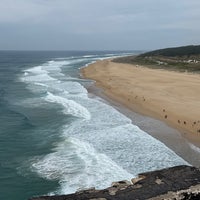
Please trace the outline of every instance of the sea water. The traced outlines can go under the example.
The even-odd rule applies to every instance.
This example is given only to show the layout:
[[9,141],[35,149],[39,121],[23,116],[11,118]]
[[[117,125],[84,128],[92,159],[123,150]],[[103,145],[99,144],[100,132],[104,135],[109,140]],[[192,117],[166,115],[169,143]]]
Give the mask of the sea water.
[[114,181],[125,180],[129,180],[139,173],[187,163],[163,144],[135,126],[130,119],[120,113],[100,98],[95,96],[89,97],[86,87],[94,83],[90,80],[85,80],[80,77],[80,68],[88,64],[97,60],[129,54],[126,52],[25,52],[1,51],[0,54],[0,200],[24,200],[30,197],[40,195],[66,194],[74,192],[77,190],[91,187],[102,188],[108,187]]

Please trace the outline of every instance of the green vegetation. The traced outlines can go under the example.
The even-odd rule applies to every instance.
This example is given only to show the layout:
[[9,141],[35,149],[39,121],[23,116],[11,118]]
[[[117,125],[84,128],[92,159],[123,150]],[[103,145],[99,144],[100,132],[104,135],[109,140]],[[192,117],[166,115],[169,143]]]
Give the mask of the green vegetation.
[[140,57],[151,56],[162,56],[171,57],[175,57],[179,56],[180,57],[185,57],[183,56],[188,57],[198,55],[200,55],[200,45],[196,46],[193,45],[187,46],[171,48],[161,49],[145,53],[140,55]]
[[185,71],[192,72],[200,73],[200,45],[196,46],[189,45],[191,46],[188,46],[181,47],[162,49],[153,51],[138,55],[139,56],[131,56],[114,59],[114,62],[126,63],[138,65],[142,65],[153,68],[160,68],[170,70],[180,71],[185,72]]

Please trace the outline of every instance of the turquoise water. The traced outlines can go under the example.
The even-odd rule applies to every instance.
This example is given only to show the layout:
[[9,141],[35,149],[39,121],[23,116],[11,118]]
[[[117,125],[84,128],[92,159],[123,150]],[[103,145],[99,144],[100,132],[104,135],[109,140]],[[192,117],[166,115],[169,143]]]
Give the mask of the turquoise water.
[[93,83],[91,81],[80,79],[79,74],[79,68],[97,60],[120,55],[126,55],[121,52],[27,52],[1,51],[0,54],[0,199],[5,200],[24,200],[34,196],[48,194],[65,194],[73,192],[81,188],[96,186],[98,188],[102,188],[107,186],[114,181],[124,179],[129,179],[141,172],[187,163],[162,144],[132,124],[130,119],[121,114],[113,108],[105,103],[98,97],[89,97],[85,87]]

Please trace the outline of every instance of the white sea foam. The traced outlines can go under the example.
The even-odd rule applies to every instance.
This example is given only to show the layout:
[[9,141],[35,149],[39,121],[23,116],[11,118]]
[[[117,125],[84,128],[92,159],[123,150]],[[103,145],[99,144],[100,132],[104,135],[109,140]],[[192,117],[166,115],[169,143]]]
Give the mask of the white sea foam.
[[56,79],[48,75],[48,72],[46,70],[42,69],[42,66],[39,66],[35,67],[25,70],[25,76],[20,79],[24,82],[33,83],[40,82],[55,81]]
[[41,159],[35,160],[32,165],[32,170],[37,172],[40,176],[46,178],[50,180],[59,180],[61,185],[60,192],[65,194],[74,192],[78,189],[93,187],[102,188],[106,187],[111,184],[112,180],[119,180],[130,179],[134,176],[129,173],[114,162],[108,157],[104,154],[101,154],[96,151],[91,144],[79,140],[75,138],[70,138],[60,143],[54,150],[54,152],[45,156]]
[[46,73],[47,72],[43,70],[42,67],[43,66],[38,66],[25,70],[25,72],[36,74]]
[[94,59],[92,58],[81,58],[77,59],[71,60],[69,64],[68,65],[70,66],[75,64],[80,63],[84,61],[85,62],[86,61],[90,61]]
[[61,71],[61,67],[62,67],[69,64],[71,62],[67,61],[52,61],[54,60],[50,61],[43,65],[43,69],[45,69],[47,71],[52,73],[53,72],[59,72]]
[[199,153],[200,153],[200,148],[190,143],[189,142],[189,146],[194,150]]
[[86,58],[91,58],[96,56],[98,55],[86,55],[82,57]]
[[[39,92],[44,90],[44,87],[49,88],[51,86],[60,84],[61,82],[59,79],[59,78],[64,76],[64,75],[61,71],[61,67],[64,65],[69,63],[70,62],[60,61],[50,61],[44,64],[44,65],[33,67],[24,71],[24,76],[21,77],[20,80],[29,84],[29,86],[28,87],[35,92]],[[57,88],[59,90],[60,90],[58,86]],[[37,87],[40,86],[41,86],[41,88]]]
[[87,94],[87,90],[79,83],[78,82],[66,81],[68,82],[64,82],[66,83],[64,84],[67,89],[68,92],[72,94],[77,94],[82,93]]
[[60,61],[54,60],[50,60],[52,61],[48,61],[47,64],[48,65],[53,66],[57,66],[61,67],[70,63],[70,61],[66,60],[61,60],[63,61],[59,60]]
[[39,75],[35,75],[23,77],[20,79],[25,82],[33,82],[31,83],[38,82],[42,82],[55,81],[56,79],[51,77],[47,74],[37,74]]
[[[63,80],[61,67],[65,67],[65,73],[71,70],[74,64],[82,66],[82,62],[88,61],[88,63],[94,62],[93,57],[85,57],[90,55],[74,57],[65,61],[58,60],[48,62],[43,65],[26,70],[27,74],[23,76],[24,81],[31,85],[31,91],[35,87],[39,87],[46,96],[41,99],[47,103],[54,103],[62,106],[63,112],[67,115],[71,115],[77,117],[73,122],[62,127],[60,134],[62,141],[57,141],[56,147],[52,149],[53,152],[42,157],[35,158],[32,162],[32,170],[38,173],[41,177],[52,180],[58,180],[61,186],[59,193],[69,193],[73,192],[79,188],[96,186],[97,188],[101,188],[110,186],[111,182],[125,179],[129,179],[141,172],[163,168],[181,164],[187,164],[186,162],[169,149],[162,143],[156,140],[132,124],[130,119],[120,113],[112,107],[106,104],[98,98],[88,98],[87,91],[78,81],[78,79],[69,76]],[[95,58],[96,60],[116,56],[116,54],[106,55]]]
[[104,153],[125,169],[129,171],[133,174],[137,174],[145,171],[152,170],[160,169],[164,167],[170,167],[176,165],[185,164],[189,164],[178,156],[168,148],[162,143],[141,130],[136,126],[131,123],[131,120],[114,109],[110,106],[96,100],[92,99],[84,100],[82,98],[81,103],[88,109],[92,116],[90,121],[85,122],[77,121],[70,125],[65,127],[63,131],[63,135],[68,136],[74,136],[89,143],[94,145],[99,152]]
[[38,82],[34,83],[34,84],[39,86],[48,87],[48,85],[43,83],[36,83]]
[[[90,65],[91,64],[95,63],[98,59],[97,59],[93,61],[91,61],[83,66],[82,65],[79,69],[85,68],[86,67]],[[100,58],[99,57],[99,59],[100,59]]]
[[75,102],[76,101],[69,100],[66,98],[65,98],[58,96],[51,94],[53,93],[48,92],[46,98],[45,96],[45,100],[51,102],[61,104],[64,108],[63,112],[66,114],[70,114],[74,116],[84,118],[88,120],[91,118],[89,111],[84,107],[81,105]]

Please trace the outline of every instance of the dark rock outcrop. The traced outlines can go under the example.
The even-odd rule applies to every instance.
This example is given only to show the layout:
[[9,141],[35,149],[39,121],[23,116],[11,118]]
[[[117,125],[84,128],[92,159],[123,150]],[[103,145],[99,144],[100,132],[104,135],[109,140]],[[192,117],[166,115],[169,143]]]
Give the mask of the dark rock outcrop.
[[74,194],[65,195],[57,196],[48,196],[32,198],[29,200],[135,200],[139,200],[152,199],[150,200],[168,199],[179,200],[200,199],[200,170],[197,168],[189,166],[179,166],[156,171],[139,174],[138,178],[132,179],[132,183],[127,181],[121,181],[113,183],[112,186],[103,190],[95,190],[95,188],[74,193]]

